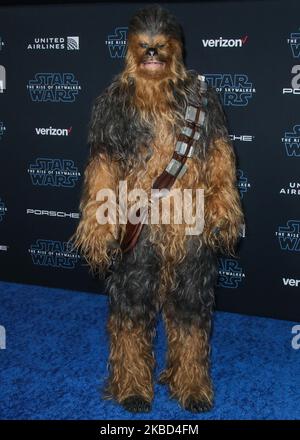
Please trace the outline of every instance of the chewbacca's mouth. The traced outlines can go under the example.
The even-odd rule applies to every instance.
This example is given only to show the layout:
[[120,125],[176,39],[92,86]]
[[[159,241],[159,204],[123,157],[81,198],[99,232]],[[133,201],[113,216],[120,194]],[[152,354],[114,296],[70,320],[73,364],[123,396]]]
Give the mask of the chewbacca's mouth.
[[142,63],[141,63],[143,68],[153,71],[154,70],[160,70],[164,69],[165,65],[165,63],[160,61],[146,61]]

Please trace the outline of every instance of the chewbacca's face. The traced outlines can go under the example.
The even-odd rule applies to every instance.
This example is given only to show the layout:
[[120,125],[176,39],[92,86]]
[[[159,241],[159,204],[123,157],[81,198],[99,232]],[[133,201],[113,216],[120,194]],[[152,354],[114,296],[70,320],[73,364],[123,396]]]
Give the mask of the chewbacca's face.
[[154,35],[154,36],[144,33],[131,35],[128,44],[128,49],[135,65],[135,71],[138,76],[150,79],[161,79],[171,74],[170,73],[175,59],[181,57],[181,48],[178,42],[174,39],[162,34]]

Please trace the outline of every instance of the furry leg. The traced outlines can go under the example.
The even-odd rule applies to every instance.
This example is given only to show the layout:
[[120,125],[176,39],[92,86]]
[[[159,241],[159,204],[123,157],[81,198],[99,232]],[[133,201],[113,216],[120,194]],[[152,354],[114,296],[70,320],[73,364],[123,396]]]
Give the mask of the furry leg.
[[123,259],[118,264],[114,271],[107,280],[107,285],[110,301],[110,315],[108,323],[108,329],[110,336],[110,353],[109,358],[110,374],[106,390],[106,397],[115,399],[128,410],[134,412],[144,412],[150,410],[153,397],[153,371],[155,363],[152,343],[155,332],[156,315],[159,307],[156,295],[158,284],[158,260],[154,250],[145,238],[147,234],[146,227],[137,245],[132,252],[123,255]]
[[106,391],[108,395],[114,398],[128,410],[133,412],[150,411],[150,404],[153,398],[153,385],[152,374],[155,363],[154,356],[152,349],[152,339],[154,335],[153,329],[147,327],[146,323],[136,325],[133,320],[128,319],[122,322],[115,315],[111,315],[108,322],[108,329],[111,341],[109,361],[110,365],[111,373]]
[[212,408],[213,398],[213,390],[210,378],[210,362],[209,358],[210,350],[209,342],[211,322],[211,314],[213,303],[213,289],[217,273],[215,256],[202,244],[196,251],[190,243],[186,258],[176,269],[176,277],[175,288],[168,293],[163,308],[163,312],[168,342],[167,369],[160,374],[160,382],[169,385],[171,395],[179,400],[180,404],[186,409],[193,412],[207,411]]
[[172,397],[177,398],[183,407],[189,411],[196,412],[206,411],[212,408],[213,392],[211,381],[209,375],[209,333],[207,329],[200,328],[196,325],[191,325],[188,329],[179,326],[165,316],[165,322],[168,340],[168,352],[167,369],[160,374],[160,382],[169,385]]

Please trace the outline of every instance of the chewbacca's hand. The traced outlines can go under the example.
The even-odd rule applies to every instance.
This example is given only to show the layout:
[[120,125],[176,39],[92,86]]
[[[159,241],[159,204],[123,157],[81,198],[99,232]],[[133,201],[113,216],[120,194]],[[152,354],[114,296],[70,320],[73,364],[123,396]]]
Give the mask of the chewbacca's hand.
[[107,253],[110,259],[114,261],[118,258],[117,257],[121,255],[121,249],[119,241],[114,238],[112,238],[107,241]]
[[228,219],[224,219],[215,225],[211,225],[210,230],[204,232],[204,237],[208,245],[218,251],[224,252],[225,253],[234,254],[234,248],[237,241],[238,241],[240,229],[240,224],[234,224],[230,223]]
[[80,222],[75,233],[72,237],[73,244],[84,257],[94,272],[104,272],[110,265],[113,258],[121,251],[117,240],[116,239],[116,229],[115,225],[108,224],[102,225],[98,224],[93,217],[83,217]]
[[115,237],[117,237],[117,233],[116,229],[113,229],[105,235],[105,243],[106,253],[109,260],[113,259],[114,260],[117,255],[121,253],[121,249],[119,240]]
[[112,251],[120,248],[120,243],[114,238],[109,240],[108,241],[107,243],[108,249],[112,250]]
[[110,264],[109,262],[108,270],[110,270],[114,268],[118,260],[120,260],[122,256],[122,252],[119,241],[114,238],[113,238],[108,241],[107,242],[107,253],[109,258]]

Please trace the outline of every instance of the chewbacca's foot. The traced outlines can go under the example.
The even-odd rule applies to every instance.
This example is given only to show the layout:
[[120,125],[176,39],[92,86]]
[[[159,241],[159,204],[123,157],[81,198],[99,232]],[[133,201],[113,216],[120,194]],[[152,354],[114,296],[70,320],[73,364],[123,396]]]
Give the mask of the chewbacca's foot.
[[184,407],[185,410],[195,413],[204,412],[210,411],[211,410],[213,406],[211,402],[209,401],[204,397],[203,398],[189,397],[186,401]]
[[139,396],[130,396],[122,401],[121,403],[122,405],[127,411],[135,413],[140,412],[149,412],[151,409],[151,404],[143,398]]

